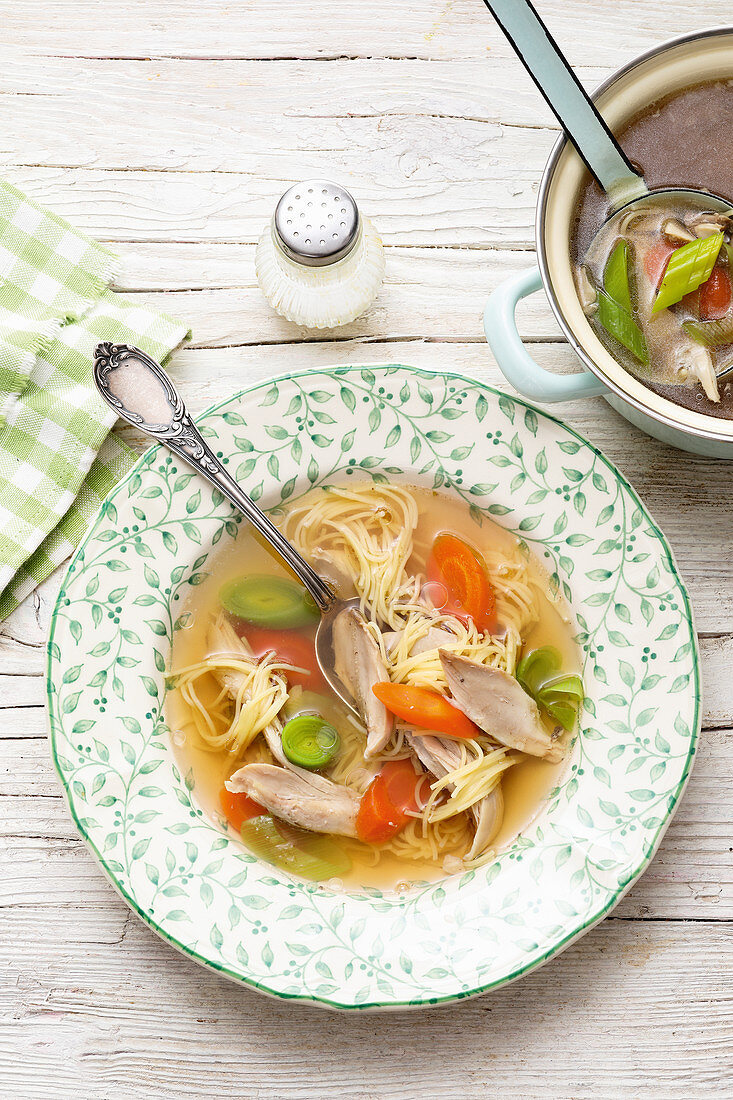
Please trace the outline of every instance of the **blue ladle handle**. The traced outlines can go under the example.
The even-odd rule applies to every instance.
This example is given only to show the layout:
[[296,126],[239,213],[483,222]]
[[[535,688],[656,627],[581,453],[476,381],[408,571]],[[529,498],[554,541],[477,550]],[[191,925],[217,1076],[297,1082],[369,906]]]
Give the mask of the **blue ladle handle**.
[[633,168],[529,0],[484,0],[577,151],[604,191],[609,195],[614,206],[623,204],[646,193],[647,189],[643,179]]

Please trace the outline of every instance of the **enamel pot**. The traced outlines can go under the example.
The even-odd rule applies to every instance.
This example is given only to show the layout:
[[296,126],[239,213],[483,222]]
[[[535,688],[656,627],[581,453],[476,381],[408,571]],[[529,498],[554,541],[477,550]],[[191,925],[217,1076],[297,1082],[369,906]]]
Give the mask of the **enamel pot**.
[[[489,297],[484,316],[485,334],[500,368],[507,380],[525,397],[545,404],[601,395],[625,418],[652,436],[689,452],[723,458],[733,458],[733,421],[712,417],[680,406],[652,392],[623,368],[597,338],[582,309],[575,290],[571,258],[571,245],[576,205],[590,175],[572,146],[562,137],[553,148],[542,178],[536,216],[537,266],[506,281]],[[597,89],[592,96],[612,130],[617,131],[654,102],[684,88],[708,80],[733,80],[733,27],[715,28],[671,40],[631,61]],[[540,367],[525,349],[516,326],[515,313],[519,300],[543,288],[563,333],[583,364],[582,372],[559,376]]]

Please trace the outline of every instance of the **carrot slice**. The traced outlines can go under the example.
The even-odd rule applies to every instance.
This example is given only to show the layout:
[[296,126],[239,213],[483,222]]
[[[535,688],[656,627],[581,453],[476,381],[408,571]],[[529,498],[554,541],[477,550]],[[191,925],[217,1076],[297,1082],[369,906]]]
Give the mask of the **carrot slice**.
[[402,830],[410,819],[391,802],[384,782],[379,774],[371,783],[362,797],[356,820],[357,837],[366,843],[383,844]]
[[417,794],[419,786],[430,783],[426,776],[417,774],[410,760],[402,759],[385,763],[366,791],[362,798],[356,821],[357,835],[365,842],[376,844],[384,843],[402,830],[410,819],[410,814],[418,810]]
[[396,808],[404,813],[415,813],[418,809],[418,791],[422,794],[424,802],[429,794],[429,781],[425,773],[417,774],[410,759],[387,761],[382,767],[379,774],[384,783],[387,794],[392,803]]
[[446,696],[423,688],[386,682],[381,682],[374,685],[372,689],[375,695],[386,707],[390,712],[412,725],[428,731],[438,732],[454,738],[474,738],[481,733],[480,729],[457,708]]
[[252,626],[241,620],[235,620],[234,625],[239,634],[247,640],[255,657],[260,657],[269,652],[273,652],[278,660],[304,670],[300,672],[292,671],[287,673],[288,683],[292,686],[299,685],[314,691],[323,690],[325,683],[315,653],[315,646],[313,637],[297,633],[292,630],[279,630]]
[[660,287],[670,257],[675,250],[675,246],[670,244],[665,241],[660,241],[652,248],[648,252],[644,260],[644,267],[647,275],[656,289]]
[[444,610],[462,619],[472,619],[480,631],[490,631],[496,628],[496,600],[494,591],[488,577],[485,563],[478,553],[467,543],[457,536],[446,532],[436,536],[428,569],[429,578],[443,583],[448,592],[449,600]]
[[701,320],[705,321],[718,320],[725,316],[730,308],[732,295],[730,277],[722,268],[716,267],[707,281],[699,290],[699,315]]
[[234,829],[239,832],[244,822],[261,815],[266,815],[268,811],[244,793],[234,793],[223,787],[220,793],[220,803],[227,819]]

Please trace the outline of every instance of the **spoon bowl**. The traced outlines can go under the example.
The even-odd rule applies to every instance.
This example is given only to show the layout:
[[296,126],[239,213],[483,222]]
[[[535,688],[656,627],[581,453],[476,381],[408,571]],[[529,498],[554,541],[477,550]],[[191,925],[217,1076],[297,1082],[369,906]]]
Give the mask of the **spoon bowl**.
[[130,345],[103,342],[96,347],[93,368],[94,381],[102,397],[118,416],[171,450],[225,495],[262,535],[287,567],[296,575],[315,601],[321,615],[315,641],[316,656],[321,671],[330,688],[357,717],[362,718],[351,693],[335,672],[332,633],[336,618],[344,611],[360,607],[358,598],[346,600],[340,598],[329,583],[317,574],[279,530],[242,489],[211,450],[194,423],[172,381],[160,365],[143,351]]

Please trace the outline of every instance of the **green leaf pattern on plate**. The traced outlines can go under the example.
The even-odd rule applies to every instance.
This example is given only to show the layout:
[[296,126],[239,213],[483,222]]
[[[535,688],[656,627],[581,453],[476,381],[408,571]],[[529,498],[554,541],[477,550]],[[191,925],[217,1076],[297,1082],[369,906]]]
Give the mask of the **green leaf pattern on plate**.
[[254,859],[225,828],[206,819],[196,802],[194,778],[178,771],[161,713],[172,636],[189,622],[187,598],[209,573],[212,554],[235,538],[240,521],[221,493],[195,481],[191,471],[160,448],[151,449],[107,500],[70,565],[55,611],[48,651],[48,694],[54,758],[78,826],[120,892],[154,929],[198,960],[269,993],[347,1008],[429,1004],[461,998],[508,981],[546,960],[607,912],[650,859],[687,780],[700,723],[698,656],[687,597],[667,544],[629,486],[599,452],[559,421],[474,381],[395,365],[308,372],[258,386],[209,411],[201,420],[204,433],[246,490],[273,511],[320,484],[398,478],[460,496],[478,524],[488,515],[518,536],[546,567],[552,589],[563,594],[574,611],[588,696],[568,771],[534,824],[489,866],[416,889],[402,898],[375,890],[345,894],[293,880]]

